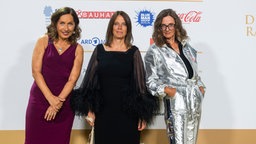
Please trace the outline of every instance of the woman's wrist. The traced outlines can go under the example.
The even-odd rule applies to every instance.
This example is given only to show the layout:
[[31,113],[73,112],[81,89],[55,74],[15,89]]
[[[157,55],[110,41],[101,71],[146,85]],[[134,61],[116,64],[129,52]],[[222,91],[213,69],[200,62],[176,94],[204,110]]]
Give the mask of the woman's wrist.
[[65,98],[58,97],[59,101],[64,102],[65,100]]

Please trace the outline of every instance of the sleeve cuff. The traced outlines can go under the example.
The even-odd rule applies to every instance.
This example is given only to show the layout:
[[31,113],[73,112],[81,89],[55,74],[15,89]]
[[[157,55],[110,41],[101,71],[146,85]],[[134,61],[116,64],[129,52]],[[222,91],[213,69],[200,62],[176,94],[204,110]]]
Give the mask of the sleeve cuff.
[[158,87],[157,92],[160,97],[165,97],[166,96],[166,92],[165,94],[164,89],[167,85],[162,85]]

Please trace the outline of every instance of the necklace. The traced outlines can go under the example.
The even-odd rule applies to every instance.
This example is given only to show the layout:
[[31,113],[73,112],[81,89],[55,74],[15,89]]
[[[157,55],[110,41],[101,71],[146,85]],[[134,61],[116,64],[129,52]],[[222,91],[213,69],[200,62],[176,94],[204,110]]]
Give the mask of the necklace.
[[58,48],[58,51],[61,52],[62,52],[63,49],[62,48]]

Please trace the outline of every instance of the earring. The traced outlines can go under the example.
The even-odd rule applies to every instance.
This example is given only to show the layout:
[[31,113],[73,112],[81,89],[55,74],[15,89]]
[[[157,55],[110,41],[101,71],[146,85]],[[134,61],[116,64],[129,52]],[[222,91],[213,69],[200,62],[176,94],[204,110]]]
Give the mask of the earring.
[[75,34],[75,31],[73,31],[73,34]]

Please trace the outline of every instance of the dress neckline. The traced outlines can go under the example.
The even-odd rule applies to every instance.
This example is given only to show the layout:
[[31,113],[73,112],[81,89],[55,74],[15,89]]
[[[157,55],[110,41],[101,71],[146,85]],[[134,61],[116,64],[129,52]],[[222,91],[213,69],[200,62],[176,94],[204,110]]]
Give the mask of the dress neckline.
[[125,51],[110,51],[106,50],[104,44],[102,44],[102,50],[103,48],[104,52],[113,53],[126,53],[131,49],[134,47],[132,45],[131,48],[130,48]]
[[59,53],[55,45],[52,43],[53,47],[59,56],[60,56],[66,53],[66,51],[67,51],[71,48],[72,44],[65,50],[61,53]]

